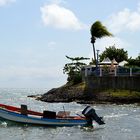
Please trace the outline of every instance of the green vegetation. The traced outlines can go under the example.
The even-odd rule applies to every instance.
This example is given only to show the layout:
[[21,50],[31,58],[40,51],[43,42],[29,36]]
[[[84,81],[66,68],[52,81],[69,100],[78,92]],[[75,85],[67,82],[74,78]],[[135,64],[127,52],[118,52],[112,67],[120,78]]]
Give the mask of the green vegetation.
[[136,67],[140,67],[140,53],[138,57],[136,57],[136,59],[129,58],[128,61],[128,62],[127,66]]
[[123,49],[116,48],[114,44],[113,46],[109,46],[109,47],[104,50],[106,51],[102,51],[104,52],[100,55],[99,54],[100,60],[101,62],[104,58],[108,58],[107,57],[111,60],[115,59],[117,62],[122,62],[120,61],[126,60],[127,62],[128,58],[128,54],[127,51],[126,51]]
[[140,99],[140,92],[136,91],[124,90],[108,90],[104,92],[109,93],[109,96],[114,97],[119,97],[122,98],[120,97],[124,98],[122,97],[130,98],[134,98],[139,97]]
[[104,60],[103,59],[108,57],[111,61],[112,60],[115,58],[115,59],[118,63],[124,60],[125,60],[129,63],[125,65],[128,67],[139,68],[140,68],[140,53],[135,59],[131,57],[129,59],[128,56],[128,52],[122,48],[120,49],[115,47],[115,45],[112,46],[110,46],[103,51],[99,56],[100,61]]
[[78,57],[73,58],[68,56],[67,56],[65,57],[73,62],[65,64],[64,69],[63,67],[63,71],[64,75],[66,73],[68,76],[67,81],[73,83],[71,84],[76,84],[82,82],[81,68],[87,64],[84,63],[79,61],[87,60],[90,58]]
[[84,89],[85,89],[86,85],[85,82],[82,82],[78,84],[77,87],[77,88]]

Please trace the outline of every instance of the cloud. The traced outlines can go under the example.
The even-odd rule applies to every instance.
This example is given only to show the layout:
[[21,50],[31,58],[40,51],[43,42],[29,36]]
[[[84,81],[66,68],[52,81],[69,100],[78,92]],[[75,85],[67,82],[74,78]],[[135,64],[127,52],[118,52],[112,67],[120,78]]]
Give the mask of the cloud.
[[0,0],[0,7],[3,6],[7,5],[16,1],[17,0]]
[[56,28],[65,29],[73,29],[77,30],[85,28],[85,25],[81,23],[72,11],[63,7],[62,7],[57,4],[52,4],[48,5],[45,5],[40,8],[42,16],[42,20],[45,26],[51,26]]
[[118,33],[125,30],[134,31],[140,31],[140,3],[139,3],[136,10],[134,11],[129,10],[131,9],[126,8],[121,11],[117,12],[119,13],[113,14],[111,15],[107,21],[107,25],[113,33]]

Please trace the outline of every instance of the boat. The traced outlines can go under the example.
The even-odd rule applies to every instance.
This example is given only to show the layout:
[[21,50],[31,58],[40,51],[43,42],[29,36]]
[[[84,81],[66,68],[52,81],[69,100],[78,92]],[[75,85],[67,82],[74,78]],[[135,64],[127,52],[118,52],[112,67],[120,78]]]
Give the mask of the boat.
[[[83,115],[85,116],[78,115],[74,116],[70,116],[70,112],[63,110],[65,111],[59,111],[56,115],[56,112],[50,111],[47,110],[43,111],[43,113],[30,110],[27,109],[27,105],[21,105],[21,107],[17,107],[3,104],[0,104],[0,118],[5,119],[11,121],[20,123],[25,124],[39,125],[46,126],[87,126],[92,125],[92,121],[94,120],[99,124],[105,124],[102,120],[102,118],[97,116],[97,115],[94,110],[90,107],[86,107],[83,111]],[[94,112],[96,116],[93,117],[93,112]],[[92,112],[92,116],[91,114]]]

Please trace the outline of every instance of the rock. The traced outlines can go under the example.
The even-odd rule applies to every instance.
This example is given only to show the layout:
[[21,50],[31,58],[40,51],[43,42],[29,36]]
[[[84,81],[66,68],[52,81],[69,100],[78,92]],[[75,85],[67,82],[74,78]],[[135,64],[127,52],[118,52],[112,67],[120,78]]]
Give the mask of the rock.
[[67,85],[67,84],[59,88],[54,88],[49,91],[43,95],[42,96],[40,99],[41,101],[50,102],[70,102],[78,100],[84,100],[88,97],[86,97],[84,84],[82,83],[83,84],[73,85]]
[[28,97],[35,98],[37,100],[41,100],[39,99],[43,96],[39,94],[37,95],[28,95]]
[[123,96],[121,95],[125,92],[123,90],[120,92],[119,90],[119,94],[120,95],[116,96],[113,95],[114,91],[112,88],[112,94],[109,90],[107,91],[95,91],[91,90],[86,87],[85,83],[81,83],[76,85],[67,84],[58,88],[54,88],[50,90],[46,93],[42,95],[30,96],[31,97],[36,98],[34,99],[40,100],[46,102],[74,102],[72,101],[79,103],[85,104],[106,103],[115,103],[119,104],[126,103],[124,104],[133,103],[140,103],[140,92],[135,92],[136,96],[131,96],[135,94],[129,91],[127,96]]

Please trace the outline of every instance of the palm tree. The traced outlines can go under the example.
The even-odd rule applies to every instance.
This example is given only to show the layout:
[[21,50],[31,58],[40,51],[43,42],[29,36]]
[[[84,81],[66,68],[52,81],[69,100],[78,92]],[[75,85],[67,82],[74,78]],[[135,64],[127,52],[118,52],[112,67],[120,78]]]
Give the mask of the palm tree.
[[105,26],[104,27],[100,21],[96,21],[96,22],[92,24],[90,31],[91,35],[91,43],[93,44],[93,48],[94,58],[96,66],[96,71],[97,69],[97,62],[96,57],[95,46],[94,46],[96,38],[100,38],[108,36],[113,36],[107,29]]

